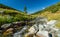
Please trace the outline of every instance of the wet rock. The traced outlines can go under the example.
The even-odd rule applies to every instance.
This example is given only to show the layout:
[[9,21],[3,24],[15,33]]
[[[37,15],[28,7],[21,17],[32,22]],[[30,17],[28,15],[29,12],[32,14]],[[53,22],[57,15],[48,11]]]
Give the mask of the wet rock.
[[7,24],[4,24],[0,27],[2,28],[6,28],[12,25],[11,23]]
[[10,28],[6,30],[3,34],[4,35],[8,35],[13,33],[13,28]]

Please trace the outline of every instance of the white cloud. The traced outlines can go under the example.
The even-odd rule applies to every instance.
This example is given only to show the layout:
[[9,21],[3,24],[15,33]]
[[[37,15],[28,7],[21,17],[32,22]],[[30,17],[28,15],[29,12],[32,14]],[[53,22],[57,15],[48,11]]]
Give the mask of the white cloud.
[[44,9],[46,8],[41,8]]

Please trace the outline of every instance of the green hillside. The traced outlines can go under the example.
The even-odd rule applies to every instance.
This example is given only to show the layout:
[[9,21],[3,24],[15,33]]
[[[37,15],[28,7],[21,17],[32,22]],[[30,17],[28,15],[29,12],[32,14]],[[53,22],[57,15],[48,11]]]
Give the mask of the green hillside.
[[[2,4],[0,4],[0,26],[6,23],[10,23],[14,22],[21,21],[31,20],[31,16],[30,18],[31,15],[29,15],[21,11],[19,11],[13,8],[6,6]],[[29,17],[29,18],[28,19],[28,17]]]

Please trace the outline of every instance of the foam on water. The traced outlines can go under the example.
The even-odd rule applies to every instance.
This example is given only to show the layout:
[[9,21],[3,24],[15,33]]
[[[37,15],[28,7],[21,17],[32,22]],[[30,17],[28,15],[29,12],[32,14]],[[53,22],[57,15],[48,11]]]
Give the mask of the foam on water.
[[23,34],[28,27],[26,26],[24,26],[21,31],[18,32],[13,35],[13,37],[23,37]]

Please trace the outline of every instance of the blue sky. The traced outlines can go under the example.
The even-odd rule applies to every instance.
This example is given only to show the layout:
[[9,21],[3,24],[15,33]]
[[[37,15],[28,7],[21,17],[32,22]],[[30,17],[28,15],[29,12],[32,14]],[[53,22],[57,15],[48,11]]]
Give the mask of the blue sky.
[[27,7],[27,12],[29,13],[33,13],[37,11],[41,10],[45,8],[58,2],[60,2],[60,0],[0,0],[0,3],[4,4],[13,8],[23,11],[25,4]]

